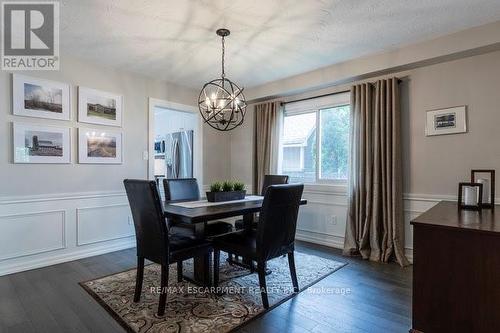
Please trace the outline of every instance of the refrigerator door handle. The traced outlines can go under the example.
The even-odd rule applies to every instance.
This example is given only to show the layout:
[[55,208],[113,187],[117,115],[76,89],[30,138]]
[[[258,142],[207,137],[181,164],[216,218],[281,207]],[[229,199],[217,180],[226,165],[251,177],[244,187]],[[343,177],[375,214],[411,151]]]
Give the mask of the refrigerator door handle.
[[179,178],[180,160],[180,152],[179,141],[177,138],[175,141],[174,151],[175,161],[174,159],[175,171],[175,178]]

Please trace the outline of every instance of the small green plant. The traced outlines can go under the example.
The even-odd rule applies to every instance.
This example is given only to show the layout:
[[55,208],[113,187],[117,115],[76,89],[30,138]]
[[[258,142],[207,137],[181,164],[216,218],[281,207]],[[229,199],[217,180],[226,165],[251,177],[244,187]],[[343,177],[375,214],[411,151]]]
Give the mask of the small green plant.
[[234,191],[243,191],[245,189],[245,185],[244,183],[239,181],[236,181],[233,183],[233,187]]
[[218,192],[222,191],[222,183],[220,182],[215,182],[210,185],[210,192]]
[[222,191],[226,192],[233,191],[233,183],[231,181],[227,181],[227,180],[222,183]]

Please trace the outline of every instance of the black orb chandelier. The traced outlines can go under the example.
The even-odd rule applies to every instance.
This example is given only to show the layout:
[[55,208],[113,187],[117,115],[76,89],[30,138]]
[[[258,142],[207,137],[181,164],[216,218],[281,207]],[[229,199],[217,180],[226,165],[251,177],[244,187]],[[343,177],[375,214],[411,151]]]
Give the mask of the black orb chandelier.
[[233,129],[242,124],[244,120],[247,105],[243,93],[243,88],[241,88],[225,76],[224,62],[225,50],[225,39],[231,32],[227,29],[219,29],[215,32],[222,38],[222,70],[221,77],[204,84],[199,96],[198,102],[199,110],[205,122],[213,128],[220,131],[228,131]]

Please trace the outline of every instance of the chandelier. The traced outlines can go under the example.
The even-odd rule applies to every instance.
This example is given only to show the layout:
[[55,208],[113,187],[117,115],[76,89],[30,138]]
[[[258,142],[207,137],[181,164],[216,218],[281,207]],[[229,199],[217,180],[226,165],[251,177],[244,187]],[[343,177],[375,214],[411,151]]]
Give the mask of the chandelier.
[[240,88],[225,76],[224,62],[225,52],[225,39],[231,32],[227,29],[219,29],[215,32],[222,38],[222,70],[221,77],[204,84],[199,96],[198,101],[199,110],[205,122],[213,128],[222,131],[230,131],[243,123],[247,105],[243,93],[243,88]]

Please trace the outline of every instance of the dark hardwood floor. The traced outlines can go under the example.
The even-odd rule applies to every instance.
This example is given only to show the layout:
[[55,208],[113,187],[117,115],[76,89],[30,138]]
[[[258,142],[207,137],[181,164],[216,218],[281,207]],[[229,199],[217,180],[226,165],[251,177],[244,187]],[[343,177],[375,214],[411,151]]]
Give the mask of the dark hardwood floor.
[[[404,269],[395,264],[379,264],[341,256],[341,251],[321,246],[299,242],[297,250],[348,263],[348,265],[324,279],[314,286],[316,291],[328,288],[348,288],[351,293],[314,293],[305,291],[243,327],[240,332],[368,332],[407,332],[411,324],[411,267]],[[0,277],[0,332],[125,332],[111,316],[86,293],[77,283],[128,269],[135,266],[135,249],[121,251],[6,276]]]

